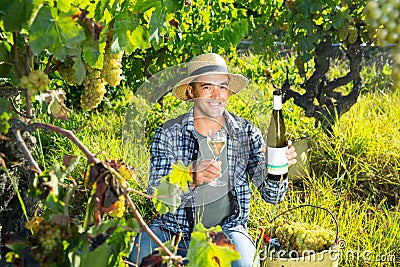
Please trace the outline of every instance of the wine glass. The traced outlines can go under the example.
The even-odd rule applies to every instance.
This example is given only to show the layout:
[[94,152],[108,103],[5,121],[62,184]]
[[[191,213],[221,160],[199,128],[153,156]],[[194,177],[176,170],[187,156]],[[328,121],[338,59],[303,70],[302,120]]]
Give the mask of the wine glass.
[[[227,139],[226,133],[224,129],[209,129],[207,137],[207,143],[214,156],[214,160],[218,161],[222,150],[224,149],[226,145]],[[219,178],[221,178],[221,176],[215,180],[208,184],[214,186],[223,186],[227,183],[221,181]]]

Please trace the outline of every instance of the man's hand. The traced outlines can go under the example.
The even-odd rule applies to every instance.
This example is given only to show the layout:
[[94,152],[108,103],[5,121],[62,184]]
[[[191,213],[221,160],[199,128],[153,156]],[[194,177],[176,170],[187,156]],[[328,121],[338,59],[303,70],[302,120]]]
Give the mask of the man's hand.
[[196,166],[194,170],[192,170],[192,174],[193,182],[189,185],[192,190],[194,187],[202,185],[204,183],[209,183],[221,176],[221,168],[220,163],[222,162],[218,162],[214,160],[201,160]]
[[288,151],[287,149],[286,154],[288,161],[288,163],[289,167],[295,164],[296,164],[297,160],[296,159],[297,153],[295,152],[295,148],[292,144],[292,141],[290,140],[288,140]]

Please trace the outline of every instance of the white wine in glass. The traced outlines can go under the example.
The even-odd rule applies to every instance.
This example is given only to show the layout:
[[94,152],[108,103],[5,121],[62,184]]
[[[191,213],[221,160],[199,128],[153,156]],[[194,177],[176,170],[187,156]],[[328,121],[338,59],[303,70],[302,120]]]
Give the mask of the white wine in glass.
[[[225,147],[226,146],[227,138],[226,133],[224,129],[211,129],[208,131],[207,142],[207,143],[214,156],[214,160],[218,161],[221,153]],[[223,186],[227,183],[220,181],[219,176],[217,179],[210,183],[209,184],[209,185],[214,186]]]

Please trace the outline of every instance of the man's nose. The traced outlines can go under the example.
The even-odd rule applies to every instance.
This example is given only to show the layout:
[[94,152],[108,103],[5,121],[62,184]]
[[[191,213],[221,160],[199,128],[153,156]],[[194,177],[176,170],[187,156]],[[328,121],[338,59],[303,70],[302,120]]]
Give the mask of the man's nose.
[[222,87],[218,85],[214,85],[213,87],[212,85],[211,96],[211,97],[215,98],[219,98],[222,90],[221,88]]

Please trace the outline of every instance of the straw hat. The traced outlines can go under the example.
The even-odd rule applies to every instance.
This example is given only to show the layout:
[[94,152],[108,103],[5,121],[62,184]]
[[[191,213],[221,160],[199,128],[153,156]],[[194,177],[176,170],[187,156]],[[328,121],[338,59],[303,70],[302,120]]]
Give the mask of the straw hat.
[[173,87],[172,92],[175,96],[185,101],[190,99],[187,93],[187,89],[190,83],[197,78],[204,75],[213,74],[225,74],[229,76],[229,82],[228,87],[232,94],[238,93],[242,89],[249,83],[248,79],[244,76],[240,74],[233,74],[229,73],[225,60],[219,55],[214,53],[206,53],[198,56],[192,59],[188,64],[187,69],[188,77],[183,79],[179,82]]

